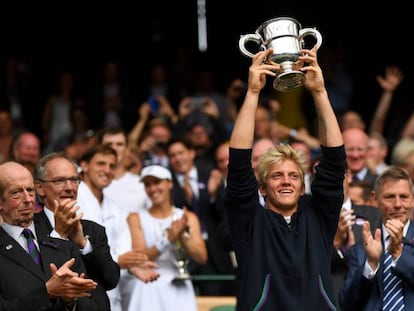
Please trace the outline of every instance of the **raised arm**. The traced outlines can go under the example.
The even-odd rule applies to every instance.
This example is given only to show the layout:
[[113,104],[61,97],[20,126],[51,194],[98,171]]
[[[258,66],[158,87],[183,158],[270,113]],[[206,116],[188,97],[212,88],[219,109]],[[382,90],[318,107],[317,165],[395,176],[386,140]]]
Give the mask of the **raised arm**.
[[230,148],[247,149],[252,148],[254,136],[255,114],[259,99],[260,92],[266,84],[266,75],[275,76],[274,71],[280,70],[280,65],[276,64],[270,64],[264,61],[273,53],[273,49],[267,49],[267,50],[259,52],[252,58],[252,63],[249,69],[248,87],[246,95],[242,106],[235,122],[230,141]]
[[317,51],[316,46],[311,50],[302,49],[302,55],[298,58],[306,65],[300,69],[306,74],[305,87],[311,93],[316,109],[318,116],[319,140],[320,138],[321,145],[328,147],[335,147],[343,144],[342,136],[337,119],[330,102],[324,83],[322,71],[317,61]]
[[380,86],[383,90],[369,128],[370,133],[377,132],[383,134],[384,127],[385,123],[392,101],[394,92],[402,81],[404,77],[403,73],[398,67],[394,66],[387,66],[385,70],[385,77],[377,76],[376,78]]

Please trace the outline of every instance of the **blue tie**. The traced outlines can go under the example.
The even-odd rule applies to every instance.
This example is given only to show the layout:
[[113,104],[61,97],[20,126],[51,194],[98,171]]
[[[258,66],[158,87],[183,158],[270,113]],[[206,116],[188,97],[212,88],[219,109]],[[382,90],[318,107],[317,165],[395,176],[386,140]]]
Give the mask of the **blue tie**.
[[383,311],[400,310],[404,310],[405,306],[404,301],[404,297],[402,285],[402,280],[398,276],[394,274],[391,268],[392,264],[392,256],[386,250],[385,254],[383,280],[384,289],[383,294]]
[[25,228],[22,233],[26,239],[27,243],[28,252],[36,264],[40,264],[40,253],[37,248],[34,241],[34,236],[31,230],[27,228]]

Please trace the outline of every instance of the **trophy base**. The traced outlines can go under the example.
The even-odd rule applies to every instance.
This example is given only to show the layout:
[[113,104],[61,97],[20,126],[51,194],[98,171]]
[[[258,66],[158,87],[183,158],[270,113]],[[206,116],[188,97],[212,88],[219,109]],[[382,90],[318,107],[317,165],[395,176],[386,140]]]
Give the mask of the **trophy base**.
[[172,283],[179,283],[183,282],[187,280],[191,280],[191,276],[188,274],[184,274],[177,276],[172,279]]
[[302,72],[298,71],[289,71],[291,72],[286,72],[282,73],[276,77],[273,83],[273,86],[276,90],[284,92],[292,91],[297,88],[300,87],[304,84],[305,80],[305,76]]

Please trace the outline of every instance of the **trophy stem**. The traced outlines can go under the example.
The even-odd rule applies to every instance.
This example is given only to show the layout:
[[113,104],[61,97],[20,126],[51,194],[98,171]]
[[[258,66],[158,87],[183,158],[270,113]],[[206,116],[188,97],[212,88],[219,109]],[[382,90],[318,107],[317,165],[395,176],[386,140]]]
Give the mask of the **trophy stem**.
[[303,85],[305,81],[305,75],[300,71],[293,70],[294,62],[290,61],[285,61],[280,64],[284,71],[276,77],[273,83],[273,86],[276,90],[284,92],[291,91]]
[[285,61],[280,64],[283,69],[283,73],[288,73],[293,71],[293,64],[295,64],[291,61]]

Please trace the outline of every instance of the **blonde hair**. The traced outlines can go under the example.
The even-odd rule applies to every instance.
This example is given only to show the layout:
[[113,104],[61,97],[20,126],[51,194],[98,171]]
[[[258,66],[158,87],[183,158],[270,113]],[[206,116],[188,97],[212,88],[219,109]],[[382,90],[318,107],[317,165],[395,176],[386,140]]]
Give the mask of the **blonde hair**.
[[280,143],[274,147],[269,148],[266,153],[261,156],[258,168],[258,180],[260,184],[265,185],[267,177],[270,167],[274,164],[279,164],[284,162],[288,160],[293,161],[299,168],[302,183],[304,183],[304,177],[307,167],[305,156],[299,151],[295,150],[291,145],[285,144]]

